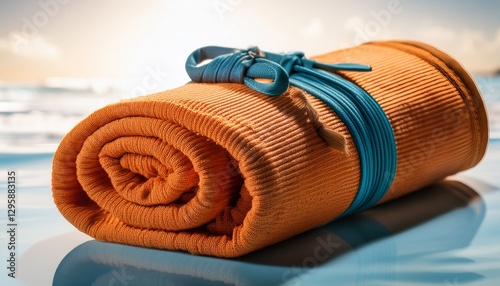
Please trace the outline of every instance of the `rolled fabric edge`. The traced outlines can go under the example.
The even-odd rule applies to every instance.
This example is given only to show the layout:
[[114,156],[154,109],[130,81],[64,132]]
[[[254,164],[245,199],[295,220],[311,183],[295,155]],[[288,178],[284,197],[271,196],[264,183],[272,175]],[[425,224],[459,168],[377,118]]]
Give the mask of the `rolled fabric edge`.
[[[292,216],[291,211],[311,194],[284,192],[303,180],[306,185],[318,185],[305,171],[298,177],[295,169],[311,168],[303,156],[294,161],[301,166],[279,161],[284,157],[292,159],[300,149],[306,148],[312,157],[319,158],[326,152],[343,157],[348,156],[332,150],[319,138],[311,125],[302,123],[307,119],[306,111],[299,106],[304,95],[297,89],[292,89],[278,100],[262,96],[239,84],[188,84],[176,90],[178,94],[165,100],[171,92],[164,92],[107,106],[95,112],[74,128],[63,140],[54,157],[52,182],[54,200],[62,215],[80,230],[99,240],[164,249],[188,251],[192,253],[225,257],[236,257],[279,241],[324,223],[344,210],[355,195],[357,178],[355,170],[345,170],[352,176],[335,179],[345,185],[345,190],[335,197],[332,191],[330,201],[316,202],[317,205],[331,205],[330,210],[315,214],[308,211],[310,207],[296,210],[297,216]],[[124,136],[138,136],[141,131],[145,137],[154,136],[165,139],[161,133],[167,130],[162,126],[155,131],[153,124],[143,120],[157,120],[178,125],[189,130],[192,136],[221,145],[237,162],[239,169],[233,176],[243,176],[244,182],[237,201],[218,217],[223,221],[229,216],[235,221],[234,229],[224,233],[210,231],[203,225],[177,229],[162,229],[161,224],[170,221],[190,219],[197,213],[181,215],[162,213],[162,204],[143,209],[137,202],[127,202],[118,196],[113,188],[106,181],[109,177],[98,165],[100,146],[115,144],[118,136],[115,132],[125,132]],[[201,90],[210,96],[223,98],[229,89],[233,93],[245,93],[250,101],[264,104],[261,108],[270,108],[268,116],[282,122],[282,126],[273,127],[273,121],[266,120],[266,127],[258,132],[233,119],[214,114],[213,106],[195,100],[183,101],[182,97],[186,95],[193,96]],[[297,224],[292,228],[275,225],[276,221],[288,216]],[[222,172],[212,174],[206,173],[217,186],[218,177],[227,175]],[[205,167],[200,165],[211,161],[198,157],[200,167],[195,172],[203,172]],[[128,125],[129,118],[140,123],[140,127]],[[166,141],[177,140],[177,134],[172,133]],[[354,169],[356,152],[352,150],[353,160],[349,163]],[[257,113],[250,111],[252,121],[259,117]],[[312,196],[316,197],[325,187],[320,187]],[[166,207],[177,208],[176,201]],[[325,165],[315,159],[313,164]],[[224,105],[221,103],[219,112],[223,112]],[[238,106],[225,107],[240,110]],[[113,179],[119,173],[108,175]],[[246,108],[253,104],[242,103]],[[89,170],[82,174],[82,168]],[[108,184],[101,190],[101,186]]]
[[443,61],[451,70],[453,70],[463,83],[471,94],[472,103],[474,108],[473,113],[477,114],[478,118],[480,137],[478,149],[478,155],[472,163],[473,166],[479,163],[483,158],[487,148],[489,137],[488,116],[484,101],[478,86],[473,77],[455,58],[433,46],[421,42],[411,41],[398,41],[401,43],[417,47],[427,51]]

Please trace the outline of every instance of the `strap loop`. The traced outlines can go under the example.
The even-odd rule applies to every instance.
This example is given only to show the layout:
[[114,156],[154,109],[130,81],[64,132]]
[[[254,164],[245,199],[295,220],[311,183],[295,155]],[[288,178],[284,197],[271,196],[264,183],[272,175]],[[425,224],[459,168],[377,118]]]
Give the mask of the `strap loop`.
[[[218,83],[230,82],[235,83],[243,83],[255,90],[271,96],[276,96],[282,94],[288,89],[289,81],[288,75],[284,68],[278,64],[270,61],[261,57],[260,52],[257,48],[245,50],[238,50],[219,47],[211,46],[196,50],[189,56],[186,62],[186,70],[191,79],[195,82]],[[207,60],[213,60],[204,66],[199,64]],[[269,82],[257,80],[259,79],[270,80]]]

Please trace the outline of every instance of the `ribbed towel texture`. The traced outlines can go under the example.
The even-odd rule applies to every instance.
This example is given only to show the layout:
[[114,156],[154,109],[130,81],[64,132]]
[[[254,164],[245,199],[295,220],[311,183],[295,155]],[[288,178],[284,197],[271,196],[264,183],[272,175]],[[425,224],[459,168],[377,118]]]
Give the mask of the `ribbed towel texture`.
[[[283,240],[335,219],[347,209],[357,194],[360,177],[360,166],[357,150],[349,131],[333,110],[314,97],[295,87],[277,97],[269,97],[238,83],[189,83],[178,88],[109,105],[91,114],[65,136],[54,156],[52,185],[54,201],[65,218],[81,231],[99,240],[155,248],[187,251],[191,253],[224,257],[237,257]],[[312,58],[325,63],[354,62],[372,66],[372,71],[363,73],[343,71],[337,73],[360,86],[376,99],[388,117],[394,132],[397,150],[397,170],[392,185],[380,202],[401,196],[477,164],[484,154],[488,138],[488,127],[482,99],[471,77],[454,59],[436,49],[420,42],[373,42]],[[309,121],[307,104],[312,105],[324,126],[343,135],[346,140],[346,151],[342,152],[328,145],[318,134],[316,125]]]

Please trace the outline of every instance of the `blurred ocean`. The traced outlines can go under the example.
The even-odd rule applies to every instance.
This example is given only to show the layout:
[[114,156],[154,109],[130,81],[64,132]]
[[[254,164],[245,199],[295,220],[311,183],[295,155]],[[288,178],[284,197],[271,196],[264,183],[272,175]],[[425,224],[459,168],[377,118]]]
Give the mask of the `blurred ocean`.
[[[108,80],[57,79],[42,85],[24,85],[4,84],[0,83],[0,154],[12,153],[21,154],[53,152],[65,134],[69,131],[81,120],[96,110],[110,103],[116,102],[124,98],[135,96],[131,94],[126,94],[127,87],[117,85],[116,82]],[[135,94],[138,96],[143,94]]]
[[[109,103],[116,102],[125,97],[131,97],[126,95],[123,86],[119,87],[113,86],[112,82],[97,82],[67,84],[63,87],[50,85],[42,86],[0,85],[0,153],[28,153],[53,152],[64,135],[74,126],[93,111]],[[486,102],[490,124],[490,139],[500,139],[500,76],[476,76],[475,78]]]

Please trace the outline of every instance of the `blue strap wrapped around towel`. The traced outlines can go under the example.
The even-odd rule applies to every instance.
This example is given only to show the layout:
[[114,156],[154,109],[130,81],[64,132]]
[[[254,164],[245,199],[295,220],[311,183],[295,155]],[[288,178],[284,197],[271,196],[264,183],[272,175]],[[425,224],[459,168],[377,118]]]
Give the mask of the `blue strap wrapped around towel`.
[[[194,82],[217,83],[242,83],[254,90],[270,96],[279,96],[287,90],[289,85],[297,87],[319,99],[331,108],[344,123],[351,133],[359,155],[361,174],[358,193],[350,206],[343,215],[366,209],[378,202],[386,193],[391,185],[396,171],[397,157],[396,144],[392,127],[384,111],[375,99],[362,88],[356,84],[334,73],[339,70],[365,72],[371,71],[371,66],[353,63],[326,64],[305,58],[303,53],[299,52],[280,54],[264,52],[255,47],[245,50],[212,46],[208,46],[194,51],[188,58],[186,62],[187,73]],[[202,63],[211,60],[208,64]]]

